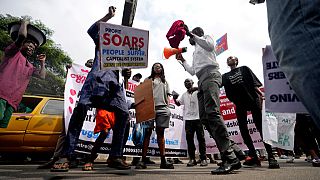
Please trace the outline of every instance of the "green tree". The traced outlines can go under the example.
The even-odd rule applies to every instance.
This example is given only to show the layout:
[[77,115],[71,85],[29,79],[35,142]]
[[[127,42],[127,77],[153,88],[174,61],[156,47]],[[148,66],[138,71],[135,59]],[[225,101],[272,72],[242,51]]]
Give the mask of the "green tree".
[[30,23],[43,31],[47,38],[47,42],[42,46],[38,48],[36,53],[31,57],[28,60],[36,66],[39,66],[38,61],[36,61],[36,54],[45,53],[46,55],[46,64],[47,74],[45,80],[43,80],[33,77],[30,82],[26,91],[27,94],[45,94],[63,96],[64,88],[64,79],[66,75],[65,65],[72,63],[72,59],[62,50],[60,46],[55,43],[51,38],[51,37],[54,32],[39,20],[32,20],[32,18],[28,16],[19,17],[15,17],[8,14],[4,15],[0,13],[0,57],[3,57],[4,49],[13,42],[8,32],[8,24],[12,22],[18,21],[22,18],[26,18],[30,19]]

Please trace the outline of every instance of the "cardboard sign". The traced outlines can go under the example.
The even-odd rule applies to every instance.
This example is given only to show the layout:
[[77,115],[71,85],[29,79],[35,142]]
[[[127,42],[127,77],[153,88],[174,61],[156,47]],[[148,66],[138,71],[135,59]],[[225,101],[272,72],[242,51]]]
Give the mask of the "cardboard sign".
[[155,119],[155,108],[153,96],[153,89],[152,80],[148,80],[150,79],[146,80],[141,84],[135,88],[134,95],[136,110],[136,122],[138,123],[150,120]]

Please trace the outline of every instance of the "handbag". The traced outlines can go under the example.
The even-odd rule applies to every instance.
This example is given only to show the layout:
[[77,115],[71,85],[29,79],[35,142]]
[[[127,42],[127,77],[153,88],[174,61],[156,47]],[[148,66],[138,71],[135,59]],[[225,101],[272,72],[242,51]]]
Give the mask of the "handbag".
[[137,147],[143,147],[143,143],[145,134],[145,128],[140,124],[142,123],[136,123],[136,125],[135,123],[133,127],[132,138],[133,144]]

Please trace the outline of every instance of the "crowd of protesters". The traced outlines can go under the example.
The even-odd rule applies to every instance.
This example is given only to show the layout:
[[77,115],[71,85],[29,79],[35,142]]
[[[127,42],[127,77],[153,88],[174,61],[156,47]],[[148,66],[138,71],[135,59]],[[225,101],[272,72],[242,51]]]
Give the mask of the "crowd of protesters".
[[[216,60],[215,48],[213,38],[205,34],[201,26],[189,31],[188,25],[184,24],[179,27],[189,38],[189,42],[194,48],[192,65],[188,64],[185,58],[181,53],[176,55],[176,59],[180,62],[186,71],[198,78],[198,87],[193,87],[194,81],[188,78],[183,82],[187,90],[178,100],[178,94],[173,94],[174,101],[178,106],[184,105],[183,111],[189,159],[187,166],[192,167],[196,165],[207,166],[206,145],[204,137],[204,127],[216,143],[222,160],[218,165],[218,168],[211,171],[212,174],[228,174],[244,166],[253,167],[261,167],[261,161],[254,146],[248,130],[247,114],[248,110],[252,113],[253,121],[262,138],[262,103],[264,95],[259,88],[263,85],[248,66],[237,67],[239,62],[237,57],[233,56],[227,57],[227,63],[231,70],[223,75],[219,72],[219,64]],[[101,70],[99,58],[99,22],[108,22],[115,14],[117,8],[110,6],[106,15],[97,21],[89,28],[88,33],[95,43],[95,59],[90,63],[92,67],[80,92],[80,99],[71,116],[68,130],[64,139],[59,145],[59,152],[53,157],[53,161],[39,168],[50,168],[54,172],[68,171],[76,157],[75,149],[78,142],[82,126],[89,108],[93,107],[97,109],[95,133],[100,133],[89,156],[85,160],[83,171],[91,171],[99,149],[102,145],[110,130],[114,130],[109,156],[107,161],[108,167],[123,170],[131,169],[123,155],[123,150],[129,135],[130,108],[135,108],[135,104],[127,100],[122,77],[126,79],[131,78],[131,69],[124,69],[120,71],[112,70]],[[302,86],[294,75],[299,74],[304,78],[305,72],[294,70],[289,61],[295,58],[285,58],[284,52],[292,52],[293,47],[284,45],[278,40],[288,40],[288,34],[285,35],[274,29],[276,23],[278,28],[282,22],[274,21],[276,16],[271,9],[277,5],[276,0],[269,0],[267,3],[270,22],[269,27],[270,35],[275,53],[291,84],[311,114],[297,114],[295,130],[295,146],[294,151],[283,154],[282,159],[287,156],[296,157],[304,153],[309,157],[314,166],[320,166],[319,153],[319,124],[317,104],[320,105],[316,97],[306,98],[309,94],[301,91]],[[27,59],[42,42],[27,38],[26,29],[28,22],[23,20],[16,41],[5,50],[5,57],[0,66],[0,83],[5,84],[14,84],[14,88],[0,88],[0,128],[7,128],[12,113],[21,99],[31,76],[35,75],[41,78],[45,77],[45,54],[38,55],[41,67],[38,71]],[[161,160],[160,169],[174,169],[174,165],[166,159],[165,148],[165,129],[169,127],[170,116],[169,101],[171,94],[168,81],[165,76],[165,71],[161,63],[154,63],[151,69],[151,75],[145,80],[151,80],[153,85],[153,93],[155,105],[155,120],[144,122],[145,133],[142,150],[142,158],[137,158],[131,163],[137,169],[146,169],[148,164],[154,164],[147,155],[151,134],[155,129]],[[228,98],[236,107],[236,114],[242,138],[248,149],[247,156],[243,151],[229,136],[220,112],[220,87],[224,87]],[[268,168],[272,169],[281,168],[274,156],[273,148],[269,144],[263,143],[267,152]],[[195,132],[199,143],[200,162],[196,162],[194,139]],[[304,90],[317,90],[320,83],[315,82]],[[141,74],[136,74],[132,79],[140,83]],[[19,75],[12,75],[12,71],[17,68],[21,70]],[[13,64],[18,61],[23,62],[23,66]],[[306,67],[306,71],[313,68]],[[318,92],[311,95],[319,95]],[[13,89],[16,93],[11,92]]]

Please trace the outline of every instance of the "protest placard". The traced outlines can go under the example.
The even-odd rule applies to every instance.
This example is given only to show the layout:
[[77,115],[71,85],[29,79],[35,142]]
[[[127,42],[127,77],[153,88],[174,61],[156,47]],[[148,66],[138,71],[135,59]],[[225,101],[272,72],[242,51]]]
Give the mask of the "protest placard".
[[100,23],[100,46],[101,68],[104,69],[115,69],[119,70],[121,67],[132,68],[146,68],[148,64],[148,55],[149,35],[149,31],[139,29],[126,26],[117,25],[106,23]]

